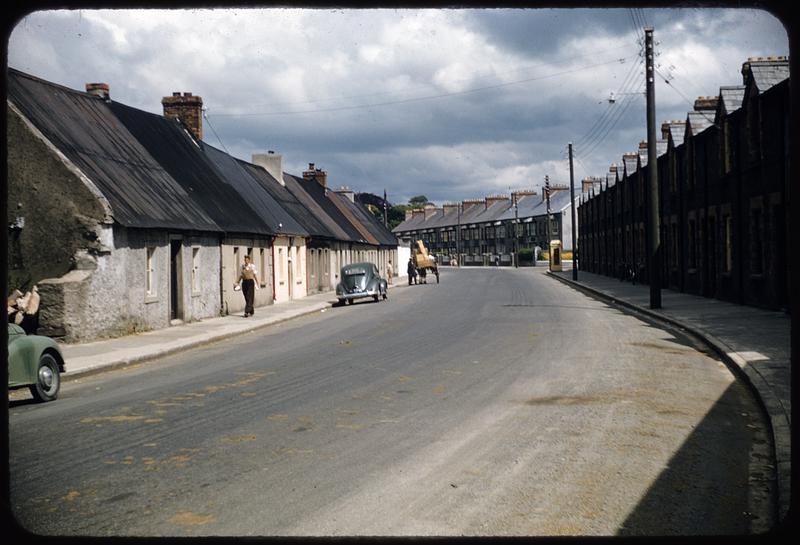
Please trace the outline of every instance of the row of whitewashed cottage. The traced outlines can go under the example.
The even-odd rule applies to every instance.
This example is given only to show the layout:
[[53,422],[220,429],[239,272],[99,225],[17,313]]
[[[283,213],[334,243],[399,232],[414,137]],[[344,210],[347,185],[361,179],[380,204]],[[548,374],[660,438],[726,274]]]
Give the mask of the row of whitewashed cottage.
[[29,289],[36,284],[41,298],[37,332],[68,342],[81,342],[243,311],[245,298],[234,288],[245,255],[250,255],[258,270],[260,289],[255,292],[255,307],[283,302],[335,289],[341,265],[371,260],[385,276],[389,262],[397,272],[397,240],[372,214],[355,200],[351,189],[330,190],[327,186],[327,173],[311,164],[300,177],[282,171],[282,156],[271,152],[253,155],[252,162],[242,161],[202,141],[202,99],[187,92],[162,98],[163,117],[111,101],[108,84],[87,84],[85,92],[73,90],[9,68],[7,79],[8,221],[8,289]]

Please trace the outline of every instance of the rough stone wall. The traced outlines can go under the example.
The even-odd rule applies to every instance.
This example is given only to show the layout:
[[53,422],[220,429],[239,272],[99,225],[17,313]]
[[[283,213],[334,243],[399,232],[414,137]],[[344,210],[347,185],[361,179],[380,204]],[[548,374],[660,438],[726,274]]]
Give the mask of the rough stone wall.
[[105,209],[98,199],[52,150],[22,119],[16,111],[7,107],[7,144],[8,161],[7,196],[8,200],[7,213],[9,261],[8,266],[8,288],[24,291],[43,279],[61,277],[76,266],[76,254],[80,249],[95,253],[107,251],[100,239],[99,226],[105,219]]

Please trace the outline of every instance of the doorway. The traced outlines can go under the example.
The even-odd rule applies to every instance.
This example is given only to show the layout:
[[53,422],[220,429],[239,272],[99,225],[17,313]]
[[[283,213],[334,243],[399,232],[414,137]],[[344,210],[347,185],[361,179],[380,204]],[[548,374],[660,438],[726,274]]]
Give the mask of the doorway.
[[181,251],[182,245],[181,240],[170,240],[170,320],[183,320],[182,297],[182,264]]

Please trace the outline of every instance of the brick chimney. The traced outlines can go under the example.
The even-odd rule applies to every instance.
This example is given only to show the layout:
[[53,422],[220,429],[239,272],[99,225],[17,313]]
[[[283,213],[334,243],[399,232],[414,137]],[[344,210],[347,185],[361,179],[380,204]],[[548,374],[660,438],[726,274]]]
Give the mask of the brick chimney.
[[413,209],[412,212],[412,216],[413,218],[417,218],[423,216],[424,218],[425,211],[422,209]]
[[485,208],[488,209],[489,207],[497,202],[504,201],[509,201],[509,197],[505,195],[493,195],[485,197]]
[[582,192],[587,192],[591,189],[597,184],[602,184],[602,178],[592,177],[588,177],[583,179],[582,180]]
[[174,119],[180,120],[193,135],[198,140],[202,140],[203,136],[202,125],[202,110],[203,102],[201,97],[192,95],[192,93],[184,92],[181,96],[181,92],[173,92],[172,96],[162,98],[162,102],[164,117]]
[[537,195],[536,191],[531,189],[526,190],[518,190],[511,193],[512,206],[515,201],[518,205],[525,197]]
[[286,186],[283,178],[282,161],[282,155],[278,154],[271,150],[270,150],[265,154],[252,154],[252,163],[263,168],[282,185]]
[[694,103],[694,111],[716,111],[719,99],[719,96],[699,96]]
[[458,203],[445,203],[442,207],[443,213],[444,215],[451,214],[457,214]]
[[346,186],[342,186],[335,192],[347,198],[351,202],[355,203],[354,191],[350,188]]
[[102,98],[103,100],[110,101],[110,89],[108,83],[85,83],[86,93]]
[[469,209],[478,204],[484,204],[484,201],[481,199],[467,199],[462,201],[462,211],[466,212]]
[[662,138],[663,140],[667,140],[669,136],[670,132],[670,122],[663,122],[661,125],[661,130]]
[[435,204],[431,203],[426,203],[423,209],[424,217],[426,221],[431,217],[436,214],[439,209]]
[[411,209],[406,209],[405,212],[405,221],[407,221],[413,217],[413,210]]
[[304,180],[316,180],[321,186],[327,190],[327,175],[326,171],[320,169],[316,169],[314,163],[309,163],[308,169],[302,173]]

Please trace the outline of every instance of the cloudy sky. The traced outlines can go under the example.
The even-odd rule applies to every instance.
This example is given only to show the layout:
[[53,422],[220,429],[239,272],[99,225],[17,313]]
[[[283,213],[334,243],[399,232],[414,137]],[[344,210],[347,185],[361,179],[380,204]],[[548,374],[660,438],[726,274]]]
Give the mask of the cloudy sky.
[[113,100],[159,114],[161,97],[180,91],[202,96],[206,110],[204,141],[243,159],[271,149],[283,156],[285,170],[299,175],[311,161],[328,172],[329,184],[381,195],[385,188],[391,203],[401,203],[420,193],[438,204],[526,188],[540,189],[546,174],[555,182],[568,183],[567,142],[574,142],[576,181],[587,175],[602,175],[646,137],[642,44],[644,24],[653,26],[657,43],[657,121],[684,119],[697,95],[716,95],[720,86],[741,84],[741,64],[750,56],[788,55],[788,37],[780,21],[765,11],[742,9],[389,9],[270,9],[168,10],[87,10],[37,11],[18,21],[9,35],[8,64],[13,68],[82,91],[86,82],[108,82]]

